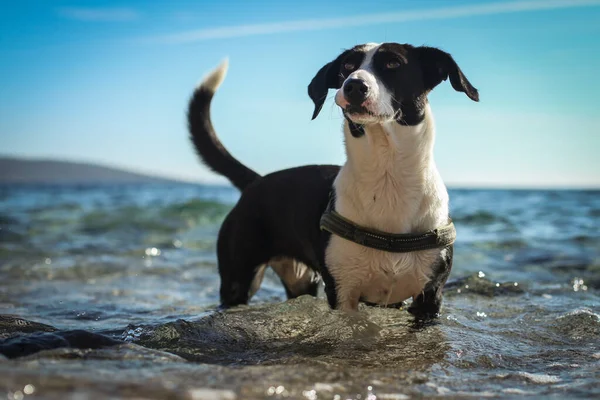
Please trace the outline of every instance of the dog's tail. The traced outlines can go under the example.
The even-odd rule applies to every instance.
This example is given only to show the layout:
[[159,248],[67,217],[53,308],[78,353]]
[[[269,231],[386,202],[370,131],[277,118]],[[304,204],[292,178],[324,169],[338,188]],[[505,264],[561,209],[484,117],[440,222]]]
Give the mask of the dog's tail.
[[240,190],[242,190],[261,175],[248,168],[232,156],[225,148],[218,138],[212,124],[210,116],[210,107],[212,99],[216,91],[223,81],[227,72],[228,64],[226,59],[215,69],[207,75],[196,89],[189,103],[188,114],[188,127],[190,134],[190,138],[194,145],[197,153],[205,164],[214,171],[228,178],[230,182]]

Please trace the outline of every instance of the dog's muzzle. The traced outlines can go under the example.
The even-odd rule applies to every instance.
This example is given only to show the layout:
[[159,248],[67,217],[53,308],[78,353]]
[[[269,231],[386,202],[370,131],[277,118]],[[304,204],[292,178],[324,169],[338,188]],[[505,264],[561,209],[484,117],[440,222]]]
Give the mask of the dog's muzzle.
[[355,106],[361,106],[365,101],[369,95],[369,87],[366,82],[361,79],[350,79],[345,82],[343,90],[344,96],[350,105]]

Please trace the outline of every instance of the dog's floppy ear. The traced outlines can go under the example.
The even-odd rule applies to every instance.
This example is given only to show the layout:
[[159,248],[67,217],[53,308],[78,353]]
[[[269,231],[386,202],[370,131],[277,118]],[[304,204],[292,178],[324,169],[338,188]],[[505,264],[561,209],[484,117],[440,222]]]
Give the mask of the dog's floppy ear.
[[456,63],[450,54],[436,48],[422,46],[417,48],[423,74],[424,81],[426,90],[430,90],[449,77],[451,85],[456,91],[463,92],[474,101],[479,101],[479,95],[477,89],[473,87]]
[[314,77],[308,86],[308,94],[312,100],[315,106],[312,118],[314,120],[318,115],[327,97],[328,89],[332,88],[339,89],[341,86],[339,74],[342,60],[348,52],[344,52],[334,60],[322,67]]

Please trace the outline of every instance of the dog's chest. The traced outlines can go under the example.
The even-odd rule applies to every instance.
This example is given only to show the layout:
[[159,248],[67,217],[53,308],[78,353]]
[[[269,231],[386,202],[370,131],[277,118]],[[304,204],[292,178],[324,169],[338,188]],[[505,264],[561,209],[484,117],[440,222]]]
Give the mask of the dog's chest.
[[[336,197],[335,210],[345,218],[357,225],[391,233],[420,233],[436,228],[448,220],[447,193],[434,165],[428,157],[410,157],[398,151],[389,143],[385,146],[372,143],[371,153],[361,148],[361,143],[354,141],[347,151],[354,156],[341,170],[334,183]],[[388,252],[369,248],[333,235],[326,251],[326,261],[327,267],[335,281],[338,301],[342,307],[353,308],[357,299],[382,305],[397,303],[420,294],[434,273],[433,268],[441,253],[442,249],[436,249],[403,253]],[[372,141],[390,141],[391,136],[383,134],[373,134]]]
[[422,251],[407,253],[392,253],[364,247],[336,236],[332,236],[327,252],[327,262],[329,270],[339,289],[344,290],[344,286],[357,288],[361,300],[382,305],[398,303],[421,293],[433,274],[433,267],[440,254],[440,249]]

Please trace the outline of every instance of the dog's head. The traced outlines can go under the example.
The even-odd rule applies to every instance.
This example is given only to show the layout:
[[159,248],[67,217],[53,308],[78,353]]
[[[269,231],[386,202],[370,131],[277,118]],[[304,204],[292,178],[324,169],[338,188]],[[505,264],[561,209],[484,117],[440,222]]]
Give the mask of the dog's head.
[[449,78],[453,88],[457,91],[463,92],[474,101],[479,101],[478,92],[467,79],[450,54],[432,47],[416,47],[406,44],[391,43],[375,44],[371,43],[357,46],[345,51],[334,60],[321,68],[308,86],[308,93],[315,105],[313,120],[319,114],[330,88],[338,89],[334,100],[342,109],[347,118],[358,124],[380,123],[395,120],[404,125],[414,125],[422,121],[428,93],[441,82]]

